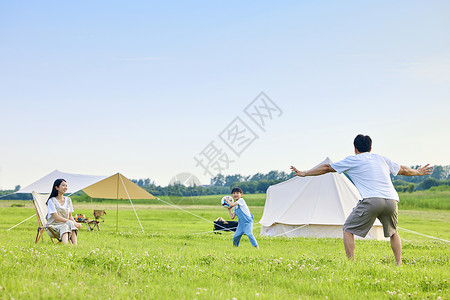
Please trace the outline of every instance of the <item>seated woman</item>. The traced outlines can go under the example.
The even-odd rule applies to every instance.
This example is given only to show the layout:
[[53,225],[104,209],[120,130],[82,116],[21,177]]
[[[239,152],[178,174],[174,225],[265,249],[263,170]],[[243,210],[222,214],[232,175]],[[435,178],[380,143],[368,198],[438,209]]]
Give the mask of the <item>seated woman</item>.
[[75,245],[77,244],[77,235],[78,229],[81,229],[81,224],[77,223],[72,216],[73,208],[71,198],[63,196],[67,191],[67,182],[63,179],[57,179],[53,185],[51,193],[47,201],[48,211],[47,219],[48,221],[47,225],[48,229],[47,232],[50,237],[60,238],[63,244],[67,244],[69,240]]

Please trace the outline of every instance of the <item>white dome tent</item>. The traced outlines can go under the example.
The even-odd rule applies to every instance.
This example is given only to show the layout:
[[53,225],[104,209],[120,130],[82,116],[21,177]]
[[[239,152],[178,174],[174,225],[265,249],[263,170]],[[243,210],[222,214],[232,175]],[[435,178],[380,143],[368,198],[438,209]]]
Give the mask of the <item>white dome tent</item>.
[[[269,187],[267,191],[263,215],[260,221],[262,236],[309,237],[323,238],[321,237],[342,238],[342,226],[348,216],[361,198],[359,192],[350,180],[345,175],[334,172],[319,176],[303,177],[296,177]],[[370,239],[385,240],[381,223],[377,219],[374,225],[366,237]],[[332,162],[327,158],[320,164]]]

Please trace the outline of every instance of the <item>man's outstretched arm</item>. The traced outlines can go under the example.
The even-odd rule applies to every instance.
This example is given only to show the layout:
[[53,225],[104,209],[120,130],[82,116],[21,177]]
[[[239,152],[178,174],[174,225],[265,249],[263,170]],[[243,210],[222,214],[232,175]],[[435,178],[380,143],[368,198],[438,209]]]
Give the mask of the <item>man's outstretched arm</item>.
[[398,175],[411,176],[421,176],[431,174],[433,170],[433,167],[430,167],[428,163],[427,165],[423,166],[425,167],[420,166],[416,169],[413,169],[409,167],[401,165],[399,170]]
[[300,177],[311,176],[316,176],[325,174],[331,172],[336,172],[331,166],[331,165],[326,163],[318,166],[310,170],[306,171],[300,171],[293,166],[291,166],[291,170],[296,173],[295,174],[295,175]]

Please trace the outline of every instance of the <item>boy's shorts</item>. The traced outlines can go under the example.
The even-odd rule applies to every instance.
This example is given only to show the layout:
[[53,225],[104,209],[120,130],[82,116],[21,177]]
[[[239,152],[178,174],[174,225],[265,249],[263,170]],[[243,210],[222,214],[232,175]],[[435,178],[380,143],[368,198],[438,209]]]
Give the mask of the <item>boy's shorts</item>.
[[396,229],[398,218],[398,205],[396,200],[375,197],[373,198],[367,198],[360,200],[347,219],[343,226],[343,230],[361,237],[365,237],[373,225],[377,217],[382,224],[385,237],[391,237],[398,230]]

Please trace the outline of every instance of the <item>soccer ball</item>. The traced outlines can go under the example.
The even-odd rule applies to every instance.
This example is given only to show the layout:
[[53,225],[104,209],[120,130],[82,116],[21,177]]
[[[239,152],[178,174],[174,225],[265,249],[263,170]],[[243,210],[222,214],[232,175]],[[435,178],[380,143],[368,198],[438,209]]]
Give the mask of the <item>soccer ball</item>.
[[226,198],[227,199],[233,202],[233,198],[230,196],[224,196],[221,201],[221,205],[226,208],[230,208],[230,205],[226,202]]

